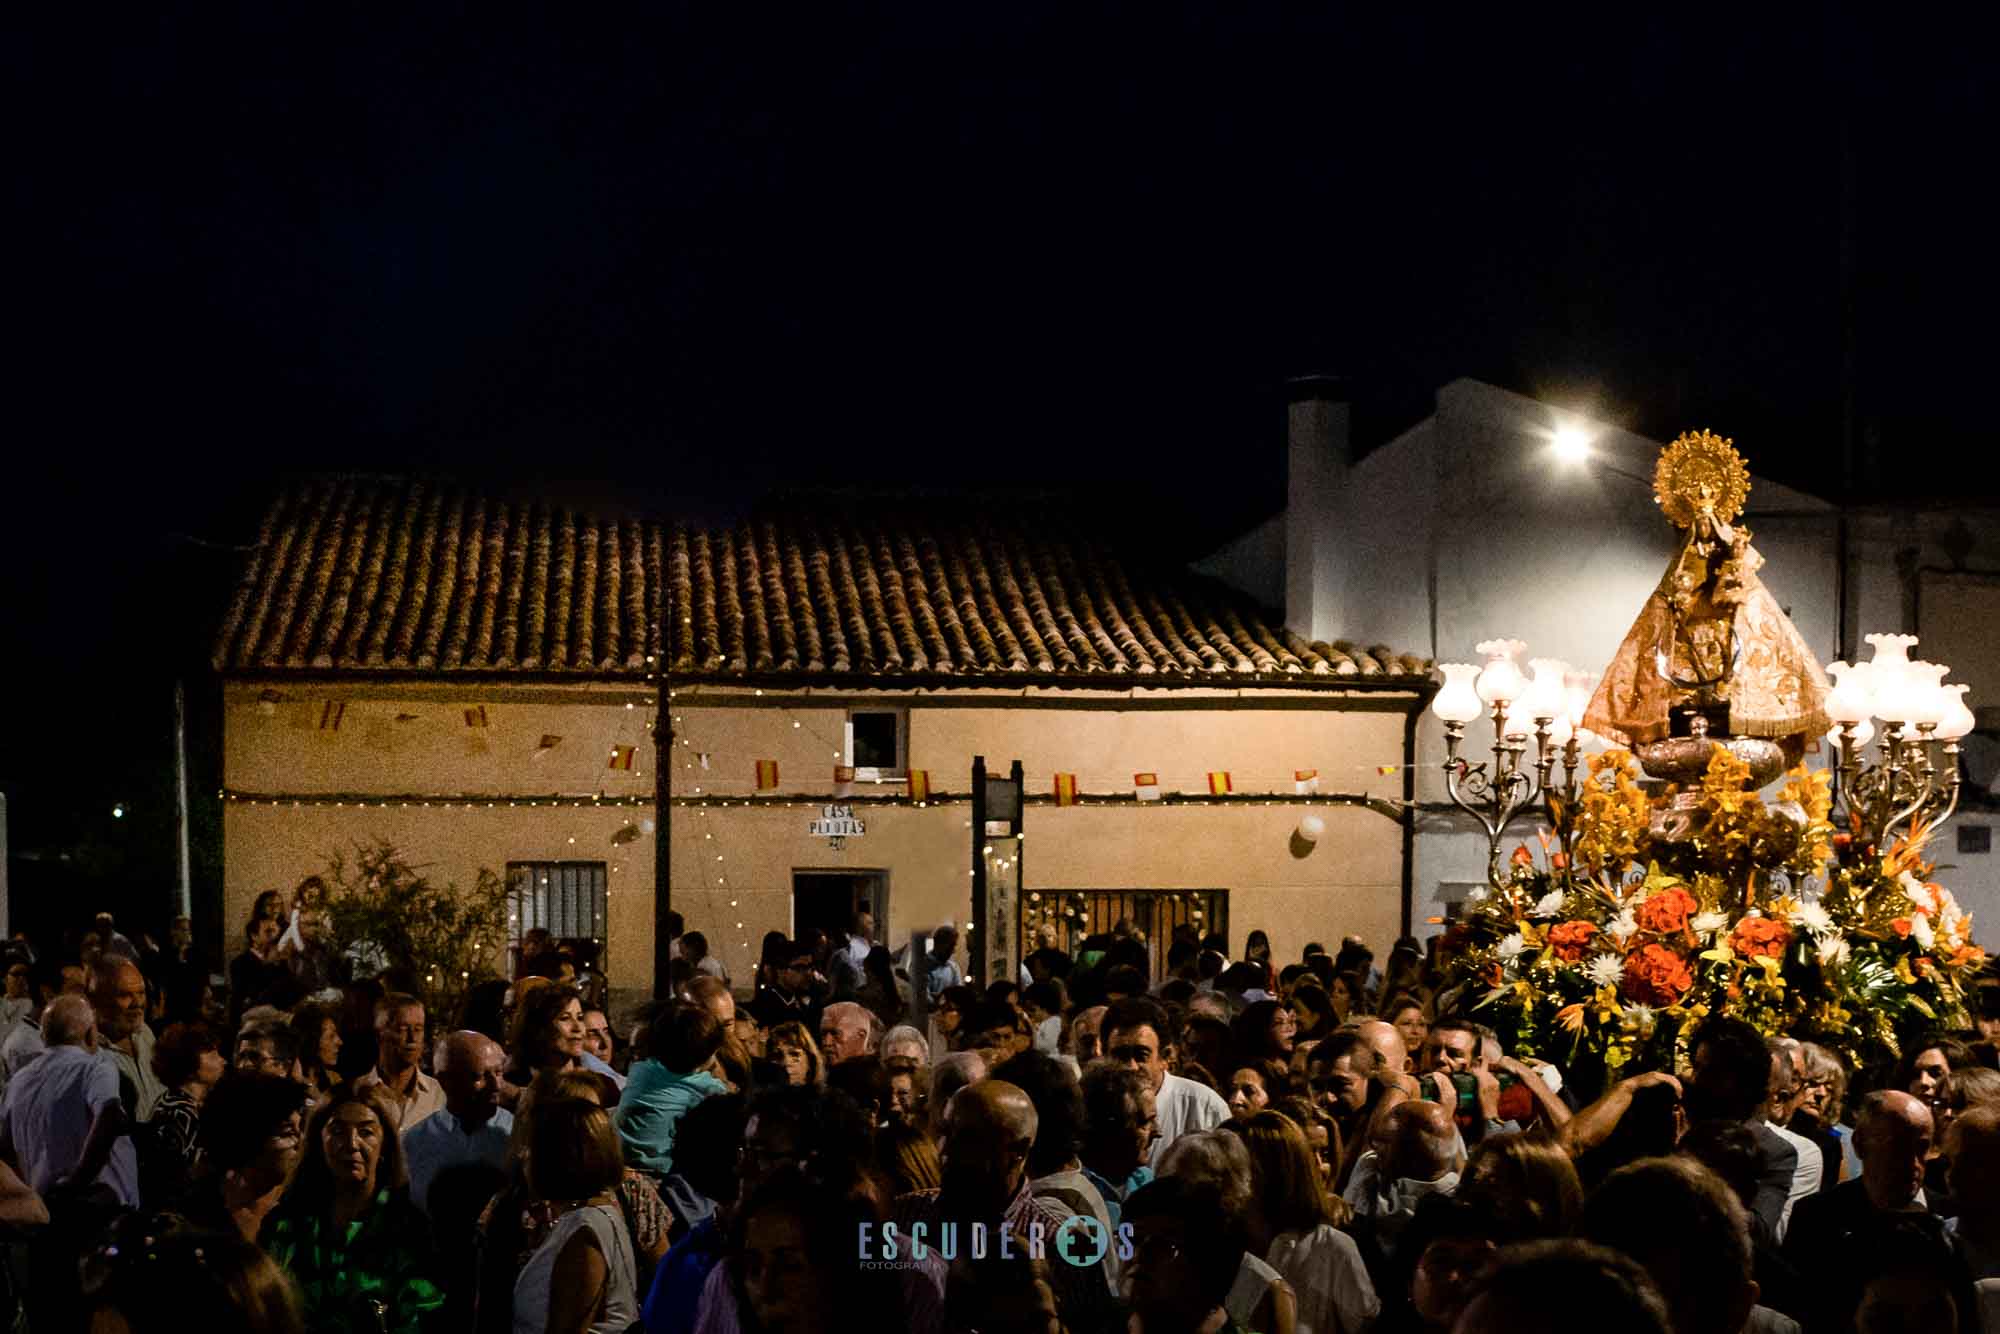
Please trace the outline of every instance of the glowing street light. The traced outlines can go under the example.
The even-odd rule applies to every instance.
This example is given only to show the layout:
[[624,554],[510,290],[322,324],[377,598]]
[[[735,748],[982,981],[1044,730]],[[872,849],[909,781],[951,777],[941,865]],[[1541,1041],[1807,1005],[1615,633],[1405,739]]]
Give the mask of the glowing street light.
[[1588,461],[1591,456],[1591,436],[1582,426],[1569,422],[1559,424],[1554,433],[1551,450],[1555,458],[1563,464],[1578,465]]

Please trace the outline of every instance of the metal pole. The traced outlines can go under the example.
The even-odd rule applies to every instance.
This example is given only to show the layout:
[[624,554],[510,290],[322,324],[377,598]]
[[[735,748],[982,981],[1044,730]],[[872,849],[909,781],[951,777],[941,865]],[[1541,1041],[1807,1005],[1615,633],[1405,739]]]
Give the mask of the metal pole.
[[987,983],[986,953],[989,947],[987,943],[986,900],[987,896],[986,873],[982,852],[985,838],[986,796],[986,767],[983,755],[975,755],[972,762],[971,821],[969,851],[972,887],[970,929],[965,933],[968,958],[968,975],[975,985],[983,986]]
[[190,811],[188,793],[188,772],[186,742],[186,706],[184,682],[176,680],[174,690],[174,752],[177,858],[176,916],[191,917],[191,862]]

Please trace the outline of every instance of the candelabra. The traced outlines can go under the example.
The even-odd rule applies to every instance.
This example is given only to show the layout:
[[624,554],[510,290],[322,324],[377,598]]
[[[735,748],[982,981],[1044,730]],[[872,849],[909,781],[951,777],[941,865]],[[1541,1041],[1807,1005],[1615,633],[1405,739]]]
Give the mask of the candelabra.
[[[1866,845],[1882,850],[1899,837],[1911,837],[1942,824],[1955,811],[1960,791],[1959,742],[1976,724],[1963,698],[1968,686],[1943,684],[1947,666],[1909,659],[1907,652],[1919,642],[1914,635],[1871,634],[1864,637],[1875,649],[1871,661],[1829,665],[1836,684],[1826,703],[1827,716],[1838,725],[1830,737],[1839,750],[1834,769],[1834,796],[1838,819]],[[1867,763],[1864,749],[1875,732],[1871,717],[1883,722],[1876,760]]]
[[[1431,705],[1444,724],[1447,756],[1443,767],[1449,799],[1480,822],[1489,843],[1488,880],[1497,885],[1502,875],[1502,845],[1508,824],[1521,812],[1541,800],[1558,840],[1557,869],[1565,872],[1570,863],[1580,760],[1579,726],[1590,696],[1590,677],[1553,658],[1531,661],[1532,678],[1524,677],[1515,660],[1526,647],[1522,640],[1500,639],[1478,644],[1486,664],[1447,664],[1440,667],[1446,681]],[[1469,761],[1461,755],[1467,725],[1490,707],[1493,726],[1492,763]],[[1531,723],[1532,733],[1512,729],[1515,706]],[[1537,748],[1532,770],[1522,764],[1531,734]],[[1564,769],[1559,787],[1552,774],[1559,760]]]

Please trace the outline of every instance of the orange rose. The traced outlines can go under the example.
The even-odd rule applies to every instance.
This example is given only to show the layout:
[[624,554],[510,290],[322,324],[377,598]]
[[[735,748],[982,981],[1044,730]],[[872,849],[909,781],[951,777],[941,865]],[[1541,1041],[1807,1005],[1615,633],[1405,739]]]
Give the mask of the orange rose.
[[1762,917],[1745,917],[1737,926],[1730,939],[1731,948],[1739,955],[1747,957],[1780,957],[1789,943],[1791,932],[1785,924],[1774,919]]
[[1626,996],[1637,1003],[1656,1006],[1672,1005],[1678,1002],[1694,984],[1694,978],[1685,960],[1673,950],[1659,944],[1650,944],[1626,957],[1623,987]]
[[1572,921],[1562,923],[1551,930],[1548,940],[1554,954],[1559,960],[1572,963],[1580,961],[1584,955],[1592,938],[1598,933],[1598,927],[1587,921]]
[[1698,903],[1690,893],[1677,885],[1660,891],[1650,896],[1638,907],[1636,916],[1639,926],[1644,930],[1664,934],[1685,933],[1690,918],[1698,909]]
[[1912,923],[1910,918],[1900,917],[1892,920],[1891,926],[1898,937],[1908,937],[1912,930]]

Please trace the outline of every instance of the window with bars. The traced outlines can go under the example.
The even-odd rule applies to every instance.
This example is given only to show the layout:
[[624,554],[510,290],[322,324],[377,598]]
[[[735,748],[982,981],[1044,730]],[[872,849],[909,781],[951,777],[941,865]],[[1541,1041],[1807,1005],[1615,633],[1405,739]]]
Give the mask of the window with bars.
[[1022,957],[1035,949],[1038,930],[1045,926],[1056,931],[1056,947],[1074,956],[1088,936],[1110,932],[1119,921],[1126,921],[1147,937],[1153,982],[1162,981],[1166,975],[1166,955],[1176,927],[1188,925],[1204,936],[1213,930],[1228,938],[1228,889],[1185,890],[1098,890],[1046,889],[1023,893],[1019,905]]
[[607,926],[607,864],[603,862],[509,862],[506,870],[512,899],[512,941],[517,945],[528,931],[542,927],[555,939],[603,941]]

